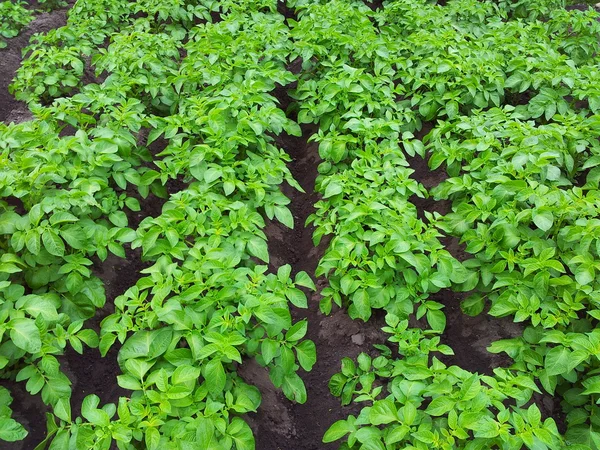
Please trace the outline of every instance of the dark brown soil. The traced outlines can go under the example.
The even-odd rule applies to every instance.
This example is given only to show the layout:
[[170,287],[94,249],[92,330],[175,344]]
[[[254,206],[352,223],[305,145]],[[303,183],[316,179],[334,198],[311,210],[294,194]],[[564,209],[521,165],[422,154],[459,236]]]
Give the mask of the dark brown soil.
[[586,11],[591,8],[591,9],[595,9],[598,10],[599,8],[591,4],[586,4],[584,3],[582,4],[569,5],[565,8],[568,10],[575,10]]

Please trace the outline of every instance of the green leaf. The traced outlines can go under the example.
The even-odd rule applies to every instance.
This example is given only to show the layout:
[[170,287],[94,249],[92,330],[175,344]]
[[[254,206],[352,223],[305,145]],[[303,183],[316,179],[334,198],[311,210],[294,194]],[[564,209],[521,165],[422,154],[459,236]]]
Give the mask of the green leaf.
[[437,73],[444,73],[449,71],[453,68],[452,67],[450,64],[446,63],[442,63],[437,66]]
[[255,440],[252,431],[248,425],[248,424],[238,417],[234,417],[232,421],[227,430],[228,435],[232,437],[235,442],[235,446],[236,450],[255,450]]
[[297,403],[302,404],[306,402],[307,398],[306,388],[302,379],[298,375],[297,373],[293,372],[284,377],[282,387],[282,389],[287,398]]
[[533,404],[528,408],[527,413],[527,417],[529,424],[535,427],[539,426],[541,421],[541,413],[539,409],[536,404]]
[[296,342],[303,338],[307,332],[307,320],[302,320],[294,325],[293,327],[289,329],[285,336],[286,341]]
[[79,219],[75,216],[74,215],[67,212],[61,211],[62,212],[57,212],[52,215],[49,220],[51,225],[54,226],[64,223],[71,222],[77,222]]
[[208,390],[213,394],[217,395],[223,391],[225,387],[226,381],[226,376],[224,368],[221,361],[218,359],[213,359],[207,363],[204,369],[203,373]]
[[291,271],[291,267],[288,263],[284,265],[280,266],[277,271],[277,277],[279,281],[283,284],[287,284],[288,280],[290,279]]
[[455,101],[451,101],[446,104],[446,111],[449,118],[452,119],[454,118],[458,115],[459,111],[459,106],[457,102]]
[[125,368],[124,373],[133,375],[137,380],[142,380],[147,372],[154,366],[155,362],[151,361],[146,361],[140,358],[134,359],[128,359],[125,363]]
[[212,183],[213,182],[222,176],[223,172],[222,173],[222,169],[212,168],[208,168],[204,173],[204,181],[208,184]]
[[445,396],[441,396],[432,400],[428,406],[425,412],[430,415],[435,416],[439,416],[443,415],[447,413],[454,408],[455,401]]
[[287,133],[292,136],[296,136],[298,137],[302,136],[302,134],[301,127],[296,123],[290,120],[289,120],[284,124],[284,128]]
[[118,244],[115,242],[109,242],[108,244],[108,248],[110,252],[116,256],[123,258],[125,258],[126,254],[124,249],[122,245]]
[[444,313],[440,310],[428,310],[426,314],[427,321],[432,330],[440,333],[444,333],[443,332],[446,326],[446,318]]
[[328,157],[332,159],[334,163],[339,163],[344,157],[346,153],[346,142],[342,141],[338,141],[340,142],[334,142],[331,147],[331,150],[328,156]]
[[265,363],[265,364],[269,364],[273,359],[276,355],[279,348],[279,342],[269,339],[265,339],[261,344],[261,355]]
[[294,372],[295,368],[295,358],[292,350],[287,346],[281,346],[280,349],[281,357],[280,355],[278,367],[285,373],[289,373]]
[[549,231],[552,227],[554,221],[554,217],[552,212],[548,210],[543,210],[539,209],[533,211],[533,216],[532,214],[533,221],[538,228],[544,231]]
[[486,438],[491,439],[499,435],[499,424],[489,417],[480,415],[477,421],[471,425],[470,429],[471,429],[475,432],[474,435],[477,438]]
[[152,359],[161,355],[166,352],[172,340],[173,332],[172,328],[163,328],[159,330],[147,331],[138,331],[125,341],[119,353],[118,358],[120,364],[127,360],[137,358]]
[[130,375],[117,375],[117,384],[124,389],[134,391],[143,389],[141,383],[136,379]]
[[291,212],[287,207],[283,206],[275,206],[274,209],[277,220],[292,230],[294,227],[294,219]]
[[121,211],[117,211],[110,214],[109,217],[110,222],[116,226],[122,228],[127,227],[128,223],[128,220],[126,215],[125,212]]
[[82,403],[81,412],[82,416],[88,421],[93,424],[104,427],[109,425],[110,421],[110,418],[106,412],[98,408],[100,400],[98,396],[92,394],[85,397]]
[[54,406],[54,413],[57,417],[66,422],[71,422],[71,412],[70,397],[60,397]]
[[396,443],[401,442],[410,430],[409,426],[403,425],[387,428],[391,431],[386,435],[385,440],[386,445],[390,446],[390,448],[394,448],[391,446]]
[[28,433],[23,426],[10,417],[0,417],[0,440],[10,442],[14,442],[22,440],[28,435]]
[[141,207],[139,202],[136,198],[132,197],[128,197],[125,201],[126,206],[132,211],[136,212],[141,210]]
[[160,433],[158,429],[154,427],[147,427],[145,431],[145,444],[147,450],[154,450],[158,449],[160,442]]
[[261,238],[256,236],[249,240],[247,244],[247,249],[250,254],[251,255],[256,257],[267,263],[269,262],[269,256],[267,243]]
[[305,340],[295,347],[298,360],[301,367],[306,371],[311,371],[316,361],[316,347],[313,341],[309,340]]
[[45,230],[42,235],[42,240],[45,248],[51,255],[58,256],[64,256],[65,252],[65,248],[64,244],[62,240],[54,230]]
[[525,147],[529,147],[534,146],[538,144],[539,140],[538,136],[534,135],[532,135],[527,137],[522,140],[521,145]]
[[481,295],[473,294],[462,301],[460,305],[463,313],[470,316],[474,317],[480,314],[484,310],[485,306],[485,298]]
[[294,288],[290,288],[285,291],[285,294],[289,301],[295,306],[299,308],[303,308],[304,309],[308,307],[308,304],[306,296],[301,290]]
[[154,128],[149,132],[146,145],[148,146],[164,133],[164,129],[162,128]]
[[353,279],[350,275],[345,275],[341,278],[340,283],[340,288],[342,293],[347,296],[351,293],[353,292],[353,288],[354,284]]
[[347,420],[339,420],[332,425],[326,432],[323,438],[323,443],[329,443],[338,440],[355,430],[354,426],[349,424]]
[[36,295],[28,295],[21,298],[17,303],[17,307],[26,311],[31,317],[37,318],[39,314],[47,321],[51,321],[58,320],[59,316],[55,306],[49,298]]
[[333,182],[329,182],[327,186],[324,193],[323,198],[329,198],[335,195],[342,193],[343,189],[341,185],[337,183]]
[[199,368],[190,366],[179,366],[174,372],[171,377],[172,383],[175,384],[183,384],[191,381],[195,381],[200,377],[201,371]]
[[373,425],[377,425],[388,424],[395,421],[398,421],[397,413],[397,409],[393,401],[388,399],[385,399],[374,402],[372,407],[369,413],[369,420]]
[[589,266],[587,267],[583,265],[577,268],[575,272],[575,278],[577,282],[581,285],[586,285],[592,282],[595,278],[595,272],[594,268]]
[[314,291],[316,290],[316,287],[314,282],[310,276],[306,273],[306,272],[302,271],[296,275],[294,283],[301,286],[308,288]]
[[371,316],[372,313],[370,300],[366,290],[364,289],[358,289],[352,297],[352,303],[349,309],[350,316],[353,318],[357,317],[361,319],[365,322],[367,322]]
[[560,346],[551,349],[546,355],[544,365],[548,376],[564,374],[568,373],[586,358],[586,354],[583,352],[570,352],[567,348]]
[[362,427],[357,431],[355,436],[359,442],[365,444],[365,448],[367,448],[370,450],[385,450],[380,440],[380,437],[382,433],[381,430],[375,427]]
[[38,204],[33,205],[30,210],[28,214],[28,215],[31,225],[36,226],[40,223],[41,220],[44,215],[44,211],[43,211],[40,203],[36,203]]
[[223,184],[223,190],[226,196],[229,196],[235,189],[235,183],[231,181],[225,181]]
[[27,248],[31,253],[35,255],[39,254],[41,248],[40,245],[40,237],[37,230],[29,230],[26,235],[26,239],[25,244]]
[[70,246],[75,249],[83,249],[86,243],[87,237],[83,229],[77,225],[73,225],[60,230],[60,234],[65,241]]
[[25,318],[17,318],[10,321],[9,324],[11,328],[10,337],[14,345],[32,354],[38,353],[41,349],[41,339],[40,332],[33,320]]
[[404,406],[401,410],[403,418],[403,425],[411,426],[415,421],[419,412],[412,402],[407,401]]
[[57,431],[57,432],[48,450],[63,450],[69,448],[70,433],[70,429],[61,429]]
[[342,393],[344,387],[347,381],[347,377],[340,373],[335,373],[331,378],[328,384],[331,394],[336,397],[340,397]]

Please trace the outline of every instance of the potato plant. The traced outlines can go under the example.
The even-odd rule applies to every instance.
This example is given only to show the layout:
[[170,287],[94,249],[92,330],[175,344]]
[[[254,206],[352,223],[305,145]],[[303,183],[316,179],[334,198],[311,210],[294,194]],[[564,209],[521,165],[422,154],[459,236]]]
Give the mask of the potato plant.
[[7,44],[6,40],[17,36],[22,29],[33,20],[33,15],[29,10],[25,8],[25,2],[17,1],[4,1],[0,3],[0,49],[5,48]]

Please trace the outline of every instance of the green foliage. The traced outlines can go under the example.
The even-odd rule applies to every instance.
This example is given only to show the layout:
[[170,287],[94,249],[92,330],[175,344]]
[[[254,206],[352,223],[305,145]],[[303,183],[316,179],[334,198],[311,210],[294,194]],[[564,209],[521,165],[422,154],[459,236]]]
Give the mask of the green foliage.
[[355,362],[347,358],[342,361],[342,372],[333,376],[329,384],[332,395],[341,396],[343,402],[348,403],[352,400],[357,403],[368,402],[358,416],[350,416],[333,424],[324,435],[323,442],[331,442],[344,438],[349,449],[371,448],[376,449],[485,449],[489,448],[510,449],[562,448],[563,442],[553,418],[543,420],[539,407],[530,401],[534,392],[540,392],[532,377],[501,368],[494,369],[494,376],[483,376],[466,371],[456,366],[447,366],[430,353],[452,354],[448,346],[438,345],[439,337],[428,338],[422,331],[408,328],[408,321],[388,314],[384,330],[394,336],[388,340],[398,343],[398,352],[403,358],[393,358],[390,350],[384,347],[381,355],[373,358],[362,352]]
[[84,71],[84,57],[89,55],[92,49],[83,47],[57,44],[52,47],[40,47],[32,50],[17,72],[15,80],[10,86],[10,90],[17,99],[25,101],[37,101],[48,103],[54,98],[70,94],[80,86]]
[[0,3],[0,49],[7,46],[6,41],[2,38],[12,38],[18,35],[22,28],[34,19],[31,12],[24,7],[25,2],[17,1],[4,1]]
[[91,273],[92,258],[106,259],[108,251],[119,254],[123,243],[130,242],[136,234],[124,222],[115,219],[124,207],[139,208],[136,200],[114,190],[112,180],[117,173],[132,171],[130,163],[138,164],[131,152],[133,137],[127,133],[118,135],[107,128],[98,128],[89,134],[81,131],[75,136],[59,138],[58,131],[42,120],[17,125],[0,126],[0,146],[4,170],[0,186],[0,245],[2,252],[0,267],[0,313],[2,352],[0,363],[3,373],[26,383],[27,391],[33,395],[41,393],[43,401],[57,409],[69,412],[70,381],[59,369],[59,363],[55,355],[61,355],[68,345],[81,354],[84,346],[98,347],[98,337],[92,330],[83,328],[84,321],[94,316],[96,309],[105,305],[104,289],[99,279]]
[[562,9],[566,7],[566,0],[544,0],[533,2],[525,0],[501,0],[495,3],[497,3],[499,7],[506,11],[512,19],[522,18],[530,20],[541,19],[548,16],[553,10]]
[[68,4],[66,0],[38,0],[38,2],[44,11],[51,11],[60,8],[68,6]]

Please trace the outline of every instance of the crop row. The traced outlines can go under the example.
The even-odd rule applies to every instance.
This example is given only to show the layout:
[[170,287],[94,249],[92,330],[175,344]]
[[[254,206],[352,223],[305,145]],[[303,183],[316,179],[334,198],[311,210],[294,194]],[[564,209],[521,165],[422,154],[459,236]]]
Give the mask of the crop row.
[[[0,49],[6,48],[8,44],[7,40],[19,35],[23,28],[29,24],[34,18],[35,10],[28,8],[26,2],[19,0],[7,0],[0,2]],[[44,11],[50,11],[67,5],[63,0],[38,0],[38,6],[42,7]]]
[[0,48],[4,48],[8,45],[5,39],[16,37],[23,27],[33,20],[33,15],[24,6],[24,2],[18,2],[4,1],[0,3]]

